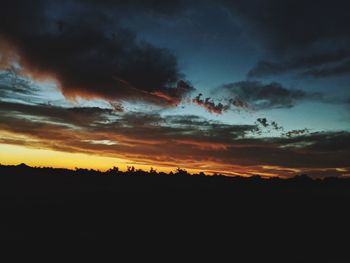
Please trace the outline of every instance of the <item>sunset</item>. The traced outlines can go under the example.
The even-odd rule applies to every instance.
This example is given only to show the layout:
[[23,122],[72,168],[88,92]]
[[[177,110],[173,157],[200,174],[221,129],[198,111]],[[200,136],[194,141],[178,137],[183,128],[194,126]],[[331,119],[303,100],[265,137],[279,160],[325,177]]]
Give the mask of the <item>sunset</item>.
[[[264,17],[252,10],[246,11],[249,5],[241,3],[236,5],[223,1],[205,1],[200,5],[179,1],[169,3],[137,2],[123,2],[65,1],[61,3],[50,1],[12,1],[1,8],[0,76],[1,98],[0,104],[1,164],[29,163],[38,166],[53,166],[107,169],[109,165],[125,168],[126,164],[144,168],[155,167],[160,170],[173,170],[179,167],[192,170],[203,170],[209,174],[215,173],[248,175],[257,174],[286,177],[309,172],[316,176],[345,176],[350,173],[348,158],[350,121],[348,78],[346,67],[349,57],[346,33],[339,27],[335,32],[328,32],[329,22],[323,17],[317,36],[313,32],[313,17],[304,17],[307,27],[284,20],[282,6],[270,7],[271,17]],[[299,12],[294,5],[290,12]],[[50,152],[51,159],[46,158],[46,151]],[[323,13],[322,6],[316,11]],[[329,43],[333,40],[336,46]]]
[[[347,196],[349,189],[345,187],[350,179],[350,63],[349,4],[345,1],[249,0],[245,1],[211,0],[189,1],[125,0],[59,0],[2,0],[0,8],[0,172],[11,182],[11,176],[22,178],[9,184],[3,182],[4,200],[8,200],[7,191],[11,195],[35,196],[41,193],[46,197],[54,193],[53,200],[69,200],[60,208],[64,209],[76,201],[80,193],[91,194],[86,200],[99,200],[109,193],[108,202],[101,201],[104,205],[123,193],[133,193],[148,196],[155,193],[186,193],[217,197],[223,193],[228,194],[219,201],[229,203],[233,200],[245,200],[277,195],[272,200],[286,199],[291,200],[333,200],[334,196]],[[29,193],[19,190],[25,183],[36,189]],[[89,185],[84,175],[96,183]],[[337,180],[337,188],[333,188],[331,180]],[[37,207],[35,201],[24,207]],[[48,201],[47,207],[52,207],[56,201]],[[177,177],[188,178],[186,182]]]

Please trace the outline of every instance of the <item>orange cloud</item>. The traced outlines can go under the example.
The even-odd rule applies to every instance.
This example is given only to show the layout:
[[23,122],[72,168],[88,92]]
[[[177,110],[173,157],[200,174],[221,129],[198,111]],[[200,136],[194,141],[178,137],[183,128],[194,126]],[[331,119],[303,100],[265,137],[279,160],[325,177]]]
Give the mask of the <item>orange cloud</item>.
[[230,144],[216,143],[205,142],[186,140],[175,140],[174,142],[178,144],[180,144],[192,146],[196,147],[196,148],[204,150],[205,149],[221,150],[225,150],[230,147]]

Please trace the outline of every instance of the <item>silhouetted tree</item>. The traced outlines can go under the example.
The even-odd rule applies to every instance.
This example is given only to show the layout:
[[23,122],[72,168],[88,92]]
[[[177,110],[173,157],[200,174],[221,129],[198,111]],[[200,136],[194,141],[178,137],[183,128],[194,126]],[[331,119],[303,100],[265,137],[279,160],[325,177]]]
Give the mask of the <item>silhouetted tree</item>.
[[188,176],[189,174],[187,171],[187,170],[179,168],[177,168],[175,175],[182,176]]
[[128,173],[135,173],[135,167],[133,166],[128,166],[127,169]]

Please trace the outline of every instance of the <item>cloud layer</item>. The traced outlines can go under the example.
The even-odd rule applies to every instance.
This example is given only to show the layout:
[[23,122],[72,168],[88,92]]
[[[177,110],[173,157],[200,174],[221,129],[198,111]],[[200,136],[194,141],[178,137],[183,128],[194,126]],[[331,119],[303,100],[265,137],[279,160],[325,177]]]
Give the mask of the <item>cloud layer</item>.
[[232,103],[238,108],[258,110],[278,108],[290,108],[302,101],[310,100],[319,101],[323,101],[323,95],[319,93],[311,93],[298,89],[291,89],[285,88],[281,83],[273,82],[267,84],[257,81],[241,81],[223,85],[216,91],[219,93],[225,93],[229,95]]
[[[318,133],[292,132],[287,136],[279,138],[257,137],[252,136],[256,130],[257,125],[231,125],[213,121],[190,115],[172,115],[163,117],[157,113],[151,114],[132,112],[121,114],[110,109],[94,108],[67,108],[45,105],[28,105],[11,102],[0,102],[0,131],[2,135],[0,143],[22,145],[27,147],[44,148],[62,151],[104,155],[112,157],[126,158],[135,162],[144,164],[175,167],[179,166],[189,169],[197,169],[209,172],[221,172],[227,174],[254,174],[292,176],[305,170],[319,171],[319,175],[336,175],[336,168],[348,169],[348,158],[350,151],[350,136],[348,132]],[[274,124],[260,118],[259,122],[263,126]]]

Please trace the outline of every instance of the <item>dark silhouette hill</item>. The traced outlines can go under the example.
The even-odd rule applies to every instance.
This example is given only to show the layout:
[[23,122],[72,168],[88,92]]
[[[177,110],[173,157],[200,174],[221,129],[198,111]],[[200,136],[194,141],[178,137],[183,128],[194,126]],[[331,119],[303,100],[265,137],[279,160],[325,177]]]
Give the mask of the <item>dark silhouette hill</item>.
[[70,242],[104,242],[118,246],[123,244],[136,250],[143,249],[158,256],[163,252],[170,258],[184,261],[191,258],[183,256],[189,253],[197,261],[204,259],[218,260],[221,256],[234,262],[350,262],[350,252],[348,245],[350,219],[349,213],[350,195],[350,180],[343,178],[312,179],[303,174],[290,179],[281,179],[277,178],[265,179],[255,176],[249,178],[220,176],[190,175],[184,170],[179,169],[174,173],[169,174],[136,170],[131,167],[125,173],[114,168],[106,172],[82,169],[73,170],[46,168],[34,168],[22,164],[17,166],[0,166],[0,238],[4,241],[32,240]]

